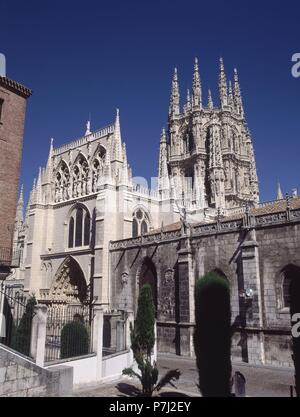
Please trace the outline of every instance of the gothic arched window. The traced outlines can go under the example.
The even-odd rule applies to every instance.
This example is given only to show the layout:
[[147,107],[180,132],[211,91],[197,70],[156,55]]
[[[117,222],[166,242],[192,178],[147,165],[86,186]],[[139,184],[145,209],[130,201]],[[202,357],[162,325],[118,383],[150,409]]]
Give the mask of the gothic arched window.
[[70,184],[70,176],[69,169],[65,161],[61,161],[57,169],[55,177],[55,202],[59,202],[62,201],[67,200],[71,197],[69,188]]
[[133,213],[132,232],[132,236],[134,237],[148,233],[150,226],[149,216],[143,210],[139,208]]
[[136,219],[134,217],[132,224],[132,237],[137,237],[138,235],[138,224]]
[[88,246],[90,242],[90,215],[88,211],[82,207],[76,207],[73,211],[70,217],[69,223],[68,236],[68,247],[70,248],[77,247]]
[[89,168],[88,163],[85,157],[81,154],[80,153],[73,167],[73,184],[72,195],[73,197],[77,197],[88,194],[88,184]]
[[92,165],[92,191],[95,192],[97,191],[97,183],[100,175],[101,176],[102,175],[106,151],[105,150],[102,146],[100,146],[95,153]]

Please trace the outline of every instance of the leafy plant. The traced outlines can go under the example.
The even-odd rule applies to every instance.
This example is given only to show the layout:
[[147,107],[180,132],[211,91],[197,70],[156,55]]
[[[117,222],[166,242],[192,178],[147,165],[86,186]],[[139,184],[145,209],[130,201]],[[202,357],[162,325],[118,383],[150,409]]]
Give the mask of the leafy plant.
[[89,353],[89,335],[88,331],[86,327],[82,322],[78,321],[74,321],[66,324],[63,328],[61,334],[61,359],[67,358],[85,355]]
[[180,376],[179,370],[172,370],[170,371],[158,381],[159,372],[155,361],[152,362],[151,356],[155,343],[155,335],[154,331],[155,321],[155,310],[153,302],[151,286],[149,284],[145,284],[141,289],[138,301],[138,307],[137,314],[134,326],[130,325],[131,335],[131,347],[135,361],[140,372],[140,373],[134,371],[133,367],[124,369],[122,373],[130,377],[136,377],[140,382],[142,386],[142,395],[147,396],[152,396],[154,391],[158,391],[166,385],[169,384],[175,387],[173,381],[178,380]]
[[196,282],[195,291],[195,314],[196,324],[194,334],[194,346],[199,377],[199,388],[203,396],[210,397],[225,397],[230,396],[231,390],[231,321],[230,292],[229,285],[226,279],[215,273],[209,273]]

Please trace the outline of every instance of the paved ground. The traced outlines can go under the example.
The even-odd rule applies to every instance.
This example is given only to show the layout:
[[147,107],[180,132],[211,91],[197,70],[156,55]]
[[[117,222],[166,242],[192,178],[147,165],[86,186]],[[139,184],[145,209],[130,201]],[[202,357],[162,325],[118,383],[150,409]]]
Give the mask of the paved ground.
[[[233,364],[233,371],[240,371],[246,378],[246,396],[271,397],[289,397],[290,393],[290,387],[294,382],[292,369],[273,368],[258,366],[251,366],[244,364]],[[164,374],[167,370],[176,368],[180,370],[182,374],[179,380],[176,384],[177,390],[170,387],[165,388],[161,391],[161,395],[177,395],[180,393],[193,396],[199,396],[199,392],[197,386],[197,372],[195,366],[195,360],[173,356],[164,356],[160,355],[158,359],[158,365],[160,370],[160,374]],[[120,379],[106,384],[102,384],[95,387],[86,387],[74,392],[74,396],[104,397],[127,396],[134,396],[138,394],[139,382],[131,379],[125,378]]]

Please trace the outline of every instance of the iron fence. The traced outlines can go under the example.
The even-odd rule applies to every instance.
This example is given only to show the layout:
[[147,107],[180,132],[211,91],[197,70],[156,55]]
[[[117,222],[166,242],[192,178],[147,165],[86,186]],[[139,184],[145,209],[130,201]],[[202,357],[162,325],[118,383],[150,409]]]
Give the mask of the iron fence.
[[8,286],[3,281],[0,285],[0,342],[26,356],[30,357],[30,346],[32,322],[34,314],[34,306],[36,303],[34,298],[32,297],[27,298],[20,289],[13,286]]
[[47,363],[59,360],[82,356],[92,353],[92,325],[93,317],[89,306],[83,305],[69,305],[56,303],[48,306],[47,314],[46,333],[45,360]]

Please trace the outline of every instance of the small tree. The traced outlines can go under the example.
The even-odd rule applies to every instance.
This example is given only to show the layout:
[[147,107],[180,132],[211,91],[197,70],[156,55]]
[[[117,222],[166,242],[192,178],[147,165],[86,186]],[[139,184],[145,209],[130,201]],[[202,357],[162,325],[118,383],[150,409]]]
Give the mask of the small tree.
[[31,333],[32,325],[32,321],[34,313],[34,307],[37,303],[34,294],[28,298],[25,309],[25,311],[23,315],[17,328],[12,327],[12,347],[19,352],[27,356],[31,355],[30,354]]
[[79,320],[74,315],[74,321],[67,323],[63,328],[61,334],[61,359],[67,358],[85,355],[89,353],[89,334],[87,329],[83,322]]
[[123,374],[132,377],[136,377],[140,380],[142,387],[142,394],[145,396],[152,396],[153,392],[159,390],[168,383],[174,386],[173,382],[171,381],[179,379],[180,373],[178,370],[170,370],[158,383],[158,376],[159,374],[156,362],[152,361],[151,357],[155,343],[155,335],[154,331],[155,321],[155,310],[153,302],[151,286],[147,283],[141,289],[138,301],[138,307],[136,319],[133,328],[131,324],[131,348],[140,373],[135,372],[132,367],[123,370]]
[[196,282],[195,291],[195,313],[196,323],[194,335],[194,346],[199,377],[199,388],[203,396],[210,397],[225,397],[230,396],[231,390],[231,321],[230,292],[227,280],[214,273],[209,273]]

